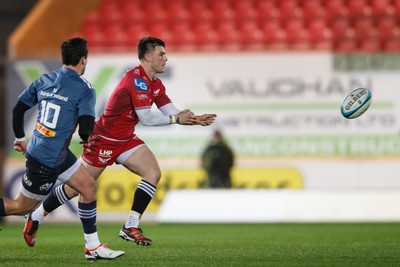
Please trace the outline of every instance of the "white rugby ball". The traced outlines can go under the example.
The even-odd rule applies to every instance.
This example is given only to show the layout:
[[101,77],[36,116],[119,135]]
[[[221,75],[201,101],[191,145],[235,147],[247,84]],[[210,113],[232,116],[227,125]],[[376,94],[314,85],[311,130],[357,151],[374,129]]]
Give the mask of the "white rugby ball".
[[349,95],[345,98],[341,106],[341,112],[344,117],[348,119],[351,119],[356,118],[362,115],[369,107],[371,103],[372,95],[369,89],[365,88],[358,88],[352,91],[351,91]]

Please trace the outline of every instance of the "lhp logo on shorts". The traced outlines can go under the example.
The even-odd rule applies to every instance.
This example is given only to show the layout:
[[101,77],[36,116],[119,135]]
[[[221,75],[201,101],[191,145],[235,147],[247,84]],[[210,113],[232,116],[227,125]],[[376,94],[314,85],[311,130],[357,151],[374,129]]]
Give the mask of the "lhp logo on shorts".
[[101,163],[107,163],[110,159],[111,161],[111,156],[113,152],[112,150],[106,150],[100,149],[99,156],[98,158]]

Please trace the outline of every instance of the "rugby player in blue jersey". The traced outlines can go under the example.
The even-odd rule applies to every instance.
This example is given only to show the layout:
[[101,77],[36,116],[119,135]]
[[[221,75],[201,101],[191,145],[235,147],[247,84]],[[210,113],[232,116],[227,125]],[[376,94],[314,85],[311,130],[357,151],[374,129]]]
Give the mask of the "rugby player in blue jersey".
[[[88,56],[87,41],[81,38],[73,38],[62,43],[61,47],[63,67],[55,71],[43,75],[24,90],[13,110],[12,124],[15,135],[14,149],[25,154],[26,164],[26,172],[22,179],[19,193],[14,199],[0,198],[0,216],[17,215],[25,215],[38,205],[52,190],[57,180],[67,184],[79,192],[78,212],[83,226],[85,241],[85,256],[88,260],[105,259],[113,259],[126,254],[122,251],[114,251],[108,248],[99,241],[96,225],[96,182],[68,148],[73,134],[79,124],[79,135],[83,142],[86,142],[93,129],[95,117],[95,91],[91,84],[82,77],[85,71]],[[38,111],[36,126],[28,145],[25,140],[24,125],[24,116],[25,112],[37,105]],[[38,226],[37,222],[27,219],[25,227],[31,228],[29,235],[23,235],[30,247],[35,244],[35,232]]]

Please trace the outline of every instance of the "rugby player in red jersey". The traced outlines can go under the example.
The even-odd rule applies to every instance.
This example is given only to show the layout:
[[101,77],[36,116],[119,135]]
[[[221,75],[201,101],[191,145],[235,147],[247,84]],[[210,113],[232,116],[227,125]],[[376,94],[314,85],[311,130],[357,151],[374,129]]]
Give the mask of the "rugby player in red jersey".
[[[166,94],[166,90],[161,80],[156,77],[156,73],[164,73],[167,60],[164,41],[154,37],[143,37],[138,44],[138,56],[141,64],[127,72],[122,78],[109,99],[104,112],[96,123],[88,143],[84,144],[84,150],[82,155],[83,163],[91,175],[96,179],[101,175],[105,168],[117,162],[142,178],[135,192],[131,210],[125,223],[119,233],[121,238],[143,246],[148,246],[152,244],[152,240],[144,236],[139,225],[140,218],[145,211],[155,192],[161,177],[161,171],[157,160],[153,153],[135,133],[135,126],[140,122],[146,126],[160,126],[174,124],[208,126],[214,122],[216,115],[210,114],[196,115],[188,109],[182,110],[177,109]],[[56,188],[42,204],[29,215],[30,220],[41,222],[48,213],[78,194],[65,184]],[[157,113],[150,111],[154,102],[161,112]],[[25,235],[31,229],[25,229]]]

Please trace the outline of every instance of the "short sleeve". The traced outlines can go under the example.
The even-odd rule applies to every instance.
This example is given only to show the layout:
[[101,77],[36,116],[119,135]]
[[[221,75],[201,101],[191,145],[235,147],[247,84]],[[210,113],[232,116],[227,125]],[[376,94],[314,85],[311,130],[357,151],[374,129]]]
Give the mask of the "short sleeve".
[[19,96],[19,100],[30,107],[32,107],[36,105],[38,101],[37,96],[37,92],[36,92],[39,84],[39,80],[36,80],[27,87]]

